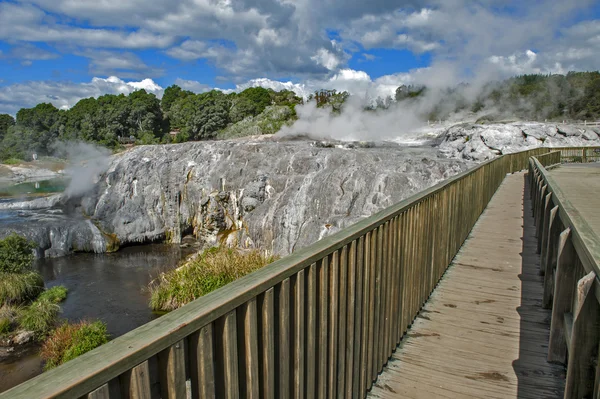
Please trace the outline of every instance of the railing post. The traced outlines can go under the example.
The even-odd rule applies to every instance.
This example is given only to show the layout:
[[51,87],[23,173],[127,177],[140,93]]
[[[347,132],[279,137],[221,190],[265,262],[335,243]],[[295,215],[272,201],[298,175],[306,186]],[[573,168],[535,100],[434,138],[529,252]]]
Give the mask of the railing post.
[[543,221],[544,213],[544,208],[543,203],[547,189],[547,185],[544,184],[538,197],[537,210],[536,214],[537,218],[536,229],[536,236],[538,239],[537,245],[537,249],[536,253],[541,254],[541,239],[542,231],[544,220]]
[[541,236],[537,243],[541,253],[540,258],[540,271],[543,275],[546,270],[545,266],[546,256],[546,251],[548,236],[549,231],[551,222],[550,220],[551,200],[552,195],[549,192],[545,197],[543,213],[543,219],[541,229]]
[[550,212],[546,237],[546,243],[543,249],[542,253],[545,254],[544,261],[542,261],[541,266],[545,270],[544,277],[544,293],[542,306],[546,309],[551,308],[553,299],[555,280],[555,250],[558,239],[559,231],[559,222],[557,218],[559,207],[555,206]]
[[593,290],[596,278],[594,271],[580,279],[577,285],[577,294],[573,318],[572,337],[568,347],[569,353],[565,391],[565,399],[590,397],[593,393],[595,384],[596,368],[594,361],[598,353],[598,344],[599,338],[598,325],[600,309]]
[[570,312],[573,299],[576,282],[575,269],[576,255],[572,242],[571,229],[567,228],[560,234],[557,255],[556,282],[554,292],[550,333],[548,354],[547,361],[555,363],[566,363],[567,349],[566,336],[566,326],[564,322],[564,314]]

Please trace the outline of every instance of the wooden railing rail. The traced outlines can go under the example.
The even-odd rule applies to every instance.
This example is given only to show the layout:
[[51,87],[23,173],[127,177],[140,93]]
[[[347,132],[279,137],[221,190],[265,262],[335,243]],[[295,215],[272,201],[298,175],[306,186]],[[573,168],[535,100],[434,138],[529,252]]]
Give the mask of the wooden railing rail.
[[193,398],[262,397],[266,398],[307,397],[330,398],[364,396],[454,257],[507,173],[527,169],[530,157],[549,153],[550,149],[540,148],[503,156],[487,161],[292,254],[124,335],[59,367],[1,394],[0,398],[24,399],[53,397],[122,398],[183,398],[189,392]]
[[550,338],[548,350],[548,361],[567,364],[565,398],[599,397],[600,370],[598,362],[600,335],[599,331],[600,315],[600,287],[598,279],[600,268],[600,239],[573,206],[540,161],[548,162],[550,154],[543,157],[534,157],[530,160],[529,173],[534,216],[538,238],[538,251],[541,255],[540,271],[544,276],[544,284],[543,307],[552,309]]

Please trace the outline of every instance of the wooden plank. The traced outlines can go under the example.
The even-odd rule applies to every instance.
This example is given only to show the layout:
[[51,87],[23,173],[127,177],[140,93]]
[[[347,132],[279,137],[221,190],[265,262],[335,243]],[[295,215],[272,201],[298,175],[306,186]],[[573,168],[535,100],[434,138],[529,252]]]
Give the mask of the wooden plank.
[[119,399],[121,396],[119,381],[115,379],[90,392],[87,396],[88,399]]
[[276,289],[277,297],[277,336],[275,350],[276,371],[277,375],[276,382],[276,397],[284,399],[291,396],[291,381],[292,375],[291,364],[291,330],[290,325],[291,321],[290,302],[291,289],[290,288],[290,279],[286,279],[280,283],[278,291]]
[[360,310],[357,301],[356,276],[357,272],[356,267],[356,258],[357,244],[354,240],[348,248],[348,255],[347,301],[347,313],[346,336],[345,370],[346,374],[344,379],[345,383],[344,396],[348,398],[352,398],[354,390],[358,391],[358,383],[359,379],[354,380],[354,376],[355,370],[354,366],[356,346],[355,342],[356,326],[356,313],[360,314]]
[[270,288],[260,297],[260,305],[261,321],[259,327],[259,355],[261,367],[260,372],[260,397],[272,399],[276,398],[275,389],[275,382],[278,374],[275,368],[275,288]]
[[244,305],[242,305],[237,313],[238,318],[237,323],[240,327],[238,330],[238,341],[242,345],[238,345],[239,351],[239,365],[240,391],[245,398],[258,398],[260,394],[259,387],[259,353],[258,344],[259,340],[258,331],[258,319],[257,302],[256,298],[251,300]]
[[336,370],[337,378],[336,377],[337,386],[336,390],[338,397],[343,397],[345,390],[346,362],[346,358],[347,330],[349,326],[347,324],[347,315],[348,309],[347,305],[348,299],[348,262],[347,245],[339,251],[339,311],[337,323],[338,323],[337,362]]
[[[524,194],[523,174],[516,174],[507,177],[494,196],[420,314],[415,320],[370,393],[370,397],[441,397],[452,398],[481,397],[498,398],[517,397],[523,399],[561,396],[563,388],[563,368],[546,362],[550,312],[541,308],[543,290],[542,279],[537,272],[540,257],[536,254],[535,229],[529,212],[522,213],[532,202]],[[493,183],[494,175],[483,174],[470,185],[458,185],[453,201],[463,202],[457,215],[442,215],[449,220],[473,220],[486,203],[472,200],[469,196],[486,198],[488,180]],[[423,217],[436,222],[432,225],[441,229],[442,223],[437,221],[437,215],[425,206],[423,214],[416,213],[410,226],[423,224]],[[442,236],[458,247],[462,235],[470,232],[449,222],[450,233]],[[435,264],[437,258],[421,251],[430,249],[427,244],[416,248],[416,253]],[[432,226],[425,225],[420,240],[432,233]],[[414,261],[415,248],[413,243],[411,256]],[[488,232],[498,232],[492,237],[487,237]],[[463,259],[468,259],[469,265],[462,264]],[[420,270],[412,268],[412,275]]]
[[328,365],[327,361],[328,355],[328,332],[329,328],[328,323],[329,295],[329,260],[327,256],[319,262],[318,303],[318,353],[317,391],[317,398],[327,398],[328,374]]
[[[215,368],[213,328],[212,322],[196,333],[192,334],[189,339],[190,347],[190,367],[192,394],[192,399],[207,398],[216,398],[215,385]],[[147,397],[144,393],[141,397]]]
[[318,267],[316,263],[308,267],[306,306],[307,317],[306,344],[306,398],[312,398],[316,397],[316,386],[317,360],[317,344],[318,332],[317,334],[318,315],[317,311],[318,305],[317,297],[318,287],[317,281],[318,271]]
[[599,318],[600,308],[592,290],[593,285],[597,282],[595,272],[591,272],[580,280],[577,285],[576,302],[573,317],[573,326],[572,335],[568,346],[569,354],[565,387],[565,399],[590,397],[594,391],[596,369],[595,358],[598,353],[599,331]]
[[292,374],[294,395],[295,398],[305,398],[305,373],[306,369],[305,354],[306,347],[305,334],[305,329],[306,325],[305,320],[305,292],[305,271],[301,270],[294,280],[294,314],[293,333],[294,337],[293,342],[294,349]]
[[370,338],[370,332],[369,328],[370,324],[371,300],[371,257],[371,233],[367,233],[362,241],[364,249],[363,272],[364,277],[363,288],[363,294],[364,302],[362,320],[360,367],[360,381],[359,396],[364,396],[371,385],[368,380],[369,366]]
[[330,257],[329,274],[329,321],[328,348],[329,352],[327,361],[328,365],[328,372],[327,370],[328,380],[327,386],[328,392],[328,397],[332,398],[337,396],[337,376],[338,341],[339,327],[338,321],[339,317],[339,291],[340,283],[339,274],[340,270],[339,263],[339,254],[336,250]]
[[149,365],[147,360],[119,377],[121,389],[121,396],[125,398],[137,399],[148,398],[152,398]]
[[185,355],[185,341],[181,341],[159,353],[158,355],[159,377],[161,389],[161,396],[166,399],[177,399],[186,397],[186,378]]
[[556,362],[566,364],[567,348],[566,342],[570,342],[570,338],[566,339],[567,333],[566,326],[563,320],[564,315],[570,312],[575,290],[576,283],[575,268],[575,254],[571,239],[571,229],[567,228],[560,235],[558,247],[556,280],[552,311],[548,356],[547,360],[550,362]]
[[557,237],[556,231],[558,230],[558,226],[559,221],[557,216],[559,207],[557,205],[549,211],[548,218],[546,236],[546,242],[541,255],[547,255],[541,258],[540,267],[545,269],[544,278],[544,292],[542,306],[546,309],[550,309],[553,301],[555,276],[554,265],[554,247],[557,243],[555,242]]
[[233,311],[217,320],[215,328],[216,344],[217,349],[215,377],[216,377],[216,390],[218,398],[237,399],[239,396],[239,387],[238,352],[236,316],[237,311]]

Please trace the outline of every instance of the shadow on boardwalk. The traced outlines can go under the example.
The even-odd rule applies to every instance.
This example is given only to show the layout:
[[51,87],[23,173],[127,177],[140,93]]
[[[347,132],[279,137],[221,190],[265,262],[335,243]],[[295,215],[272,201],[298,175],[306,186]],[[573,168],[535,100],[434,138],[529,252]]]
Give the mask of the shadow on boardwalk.
[[[533,392],[545,392],[545,396],[539,398],[562,398],[564,390],[565,369],[561,366],[551,366],[532,370],[531,366],[528,361],[531,351],[542,347],[545,354],[548,348],[549,328],[551,315],[550,311],[541,311],[543,319],[539,319],[534,315],[542,310],[543,284],[543,278],[540,274],[540,257],[537,253],[537,241],[533,215],[528,177],[526,173],[524,177],[523,204],[523,220],[522,249],[521,255],[522,259],[522,270],[519,276],[521,283],[521,304],[517,309],[520,316],[519,358],[513,362],[513,368],[518,379],[517,398],[523,399],[532,397]],[[555,385],[541,390],[533,384],[537,376],[540,382],[549,378],[555,381]],[[545,331],[544,335],[540,338],[539,331]],[[542,323],[541,328],[532,325]]]

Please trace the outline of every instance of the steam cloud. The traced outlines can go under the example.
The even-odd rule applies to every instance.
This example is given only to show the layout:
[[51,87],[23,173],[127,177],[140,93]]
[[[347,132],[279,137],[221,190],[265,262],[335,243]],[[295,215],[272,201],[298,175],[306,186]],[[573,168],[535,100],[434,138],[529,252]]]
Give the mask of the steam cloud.
[[55,152],[68,159],[69,165],[65,172],[71,179],[70,183],[64,193],[67,197],[76,197],[84,195],[92,189],[97,182],[99,176],[108,169],[110,162],[111,151],[105,148],[97,146],[92,144],[80,142],[60,142],[55,147]]

